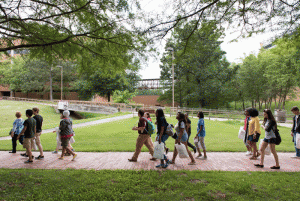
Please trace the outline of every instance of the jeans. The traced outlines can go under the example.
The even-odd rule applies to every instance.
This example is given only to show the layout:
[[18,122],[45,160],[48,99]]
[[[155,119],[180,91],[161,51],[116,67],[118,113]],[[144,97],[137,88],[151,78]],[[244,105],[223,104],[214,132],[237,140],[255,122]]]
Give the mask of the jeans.
[[194,150],[196,150],[196,147],[192,144],[189,142],[189,138],[191,134],[192,133],[188,133],[187,145]]
[[[297,132],[294,132],[294,137],[293,135],[294,139],[294,147],[295,145],[296,156],[300,157],[300,149],[297,149],[296,146],[296,136]],[[299,136],[299,133],[298,134]]]
[[[17,140],[18,135],[16,134],[15,133],[12,139],[12,149],[13,147],[12,152],[16,152]],[[20,135],[19,141],[22,145],[23,144],[24,136],[23,134],[21,137]]]

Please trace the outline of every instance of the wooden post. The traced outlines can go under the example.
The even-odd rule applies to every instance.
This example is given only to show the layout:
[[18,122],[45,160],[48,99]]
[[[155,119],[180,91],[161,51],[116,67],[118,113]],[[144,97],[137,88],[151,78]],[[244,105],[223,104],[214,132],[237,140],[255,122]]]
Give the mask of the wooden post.
[[210,113],[211,109],[209,109],[209,121],[210,119]]

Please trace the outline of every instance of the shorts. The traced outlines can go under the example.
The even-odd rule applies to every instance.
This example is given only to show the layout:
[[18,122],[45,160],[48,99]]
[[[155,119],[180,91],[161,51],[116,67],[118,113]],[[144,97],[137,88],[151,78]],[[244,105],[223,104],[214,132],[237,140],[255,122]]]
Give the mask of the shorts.
[[[198,139],[200,142],[202,149],[206,149],[206,147],[204,141],[204,137],[198,137]],[[197,148],[199,148],[199,144],[197,143],[195,144]]]
[[61,146],[64,148],[68,147],[70,139],[71,138],[62,138],[61,141]]
[[248,136],[248,140],[252,142],[258,142],[260,135],[261,134],[256,134],[256,138],[254,140],[253,136],[255,135],[250,135]]
[[[182,136],[180,141],[183,142],[187,142],[188,138],[187,132],[186,134],[185,132]],[[178,135],[176,139],[178,139],[179,135]]]
[[40,137],[41,135],[41,131],[40,133],[36,133],[35,138],[36,144],[37,146],[41,145]]
[[276,138],[267,139],[265,138],[264,137],[263,141],[268,143],[271,144],[276,144]]
[[[170,137],[166,134],[164,135],[162,135],[161,139],[161,143],[162,141],[165,145],[166,140]],[[159,133],[156,137],[156,141],[160,140],[159,139]]]
[[23,147],[23,148],[31,150],[32,138],[24,138]]

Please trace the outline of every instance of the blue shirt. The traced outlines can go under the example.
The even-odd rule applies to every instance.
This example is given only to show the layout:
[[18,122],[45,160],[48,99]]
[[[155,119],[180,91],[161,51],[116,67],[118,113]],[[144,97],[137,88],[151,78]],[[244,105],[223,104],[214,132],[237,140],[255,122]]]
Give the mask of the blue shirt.
[[13,129],[11,130],[15,133],[13,134],[19,135],[23,129],[25,127],[23,126],[24,120],[22,119],[16,119],[13,124]]
[[201,137],[205,137],[206,135],[205,129],[204,120],[205,119],[201,118],[198,120],[197,127],[197,134],[199,131],[201,126],[203,126],[203,128],[199,134],[198,136]]

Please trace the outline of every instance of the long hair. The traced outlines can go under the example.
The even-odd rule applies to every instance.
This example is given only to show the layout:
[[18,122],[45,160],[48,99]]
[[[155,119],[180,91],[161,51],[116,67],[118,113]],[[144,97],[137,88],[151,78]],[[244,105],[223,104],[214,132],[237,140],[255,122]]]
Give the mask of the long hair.
[[250,112],[250,116],[253,117],[257,117],[259,114],[258,110],[254,108],[252,108],[252,110]]
[[186,118],[186,117],[182,112],[178,112],[179,118],[178,122],[179,120],[179,125],[178,126],[180,127],[181,122],[184,122],[185,126],[185,130],[187,126],[186,121],[187,123]]
[[267,120],[269,120],[267,119],[271,120],[275,122],[275,128],[277,131],[277,123],[271,111],[272,110],[266,109],[265,108],[264,113],[266,113],[268,116],[268,118],[264,118],[263,126],[264,125],[265,125]]
[[157,118],[158,121],[161,117],[164,117],[164,113],[162,109],[160,108],[156,110],[157,115],[156,119]]

